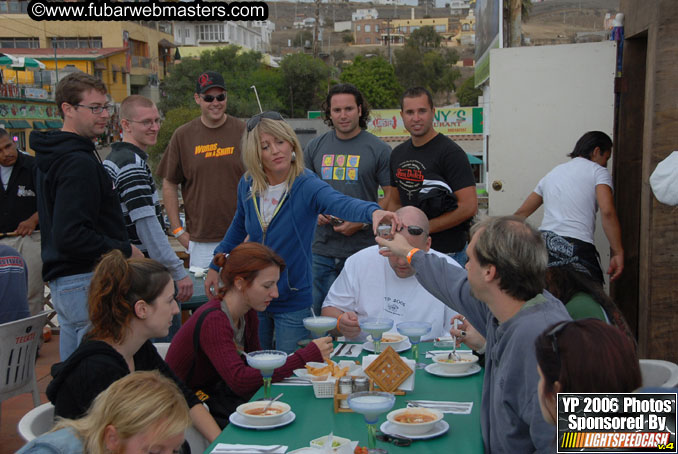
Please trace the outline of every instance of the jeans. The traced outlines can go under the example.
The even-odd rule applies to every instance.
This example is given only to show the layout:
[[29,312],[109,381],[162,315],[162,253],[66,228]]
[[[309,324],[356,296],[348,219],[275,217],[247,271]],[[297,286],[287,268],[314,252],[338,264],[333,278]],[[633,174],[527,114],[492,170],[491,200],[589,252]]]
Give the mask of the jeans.
[[89,328],[88,304],[87,300],[90,283],[93,273],[91,272],[57,278],[49,282],[52,302],[57,313],[60,330],[60,353],[61,361],[65,361],[76,349]]
[[258,313],[259,321],[259,336],[261,348],[265,350],[274,348],[290,354],[296,350],[298,341],[309,337],[310,333],[303,325],[303,319],[312,315],[310,309],[306,308],[298,311],[280,313],[262,312]]
[[337,278],[344,266],[346,258],[337,258],[314,254],[312,256],[313,294],[313,310],[316,315],[320,315],[322,305],[332,284]]
[[463,249],[457,252],[450,253],[446,254],[453,259],[464,269],[465,265],[468,261],[468,257],[466,252],[467,246],[468,248],[468,243],[466,243],[463,248]]

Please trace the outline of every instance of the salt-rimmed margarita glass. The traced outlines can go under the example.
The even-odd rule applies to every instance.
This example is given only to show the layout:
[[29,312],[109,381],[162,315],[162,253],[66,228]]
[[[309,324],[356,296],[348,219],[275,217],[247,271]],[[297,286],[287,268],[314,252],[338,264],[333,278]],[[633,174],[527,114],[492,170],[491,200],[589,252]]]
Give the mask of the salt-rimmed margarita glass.
[[368,454],[387,454],[386,450],[376,448],[376,425],[380,415],[390,410],[393,406],[395,402],[395,398],[393,394],[384,392],[368,391],[370,392],[359,392],[350,394],[347,399],[349,407],[355,412],[363,414],[368,430]]
[[337,324],[337,319],[333,317],[323,316],[311,317],[307,317],[303,319],[303,323],[305,328],[310,331],[314,333],[316,337],[320,337],[324,336],[327,332],[335,328]]
[[410,321],[408,322],[402,322],[397,324],[397,329],[399,333],[408,337],[412,345],[412,352],[416,367],[420,369],[426,365],[418,362],[418,345],[421,341],[421,337],[429,333],[432,329],[432,325],[430,322],[420,321]]
[[284,365],[287,359],[287,355],[285,352],[274,350],[262,350],[254,352],[246,353],[246,358],[249,366],[260,370],[263,378],[264,388],[264,399],[270,399],[270,391],[272,375],[275,369]]
[[375,317],[365,317],[359,321],[360,326],[362,331],[369,333],[372,337],[375,353],[377,354],[381,353],[381,344],[382,334],[392,328],[394,323],[392,319]]

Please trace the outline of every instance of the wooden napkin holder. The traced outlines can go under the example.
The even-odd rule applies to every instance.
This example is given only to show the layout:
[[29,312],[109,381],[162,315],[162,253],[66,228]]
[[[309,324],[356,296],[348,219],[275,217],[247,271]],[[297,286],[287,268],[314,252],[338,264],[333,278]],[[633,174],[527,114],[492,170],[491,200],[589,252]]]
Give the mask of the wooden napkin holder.
[[380,391],[387,392],[397,395],[405,395],[405,391],[397,389],[413,372],[410,368],[395,351],[390,345],[365,369],[366,375],[374,381],[375,389],[378,387]]

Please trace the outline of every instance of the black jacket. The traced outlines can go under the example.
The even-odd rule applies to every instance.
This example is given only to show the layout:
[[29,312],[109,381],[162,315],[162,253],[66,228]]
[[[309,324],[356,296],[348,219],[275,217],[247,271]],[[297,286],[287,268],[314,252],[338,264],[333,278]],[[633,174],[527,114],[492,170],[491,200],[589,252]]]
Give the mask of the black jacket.
[[118,197],[108,175],[96,154],[93,142],[87,138],[73,133],[58,131],[39,132],[33,130],[30,135],[30,144],[36,153],[36,185],[38,197],[37,203],[41,228],[43,278],[46,282],[55,278],[90,272],[102,255],[113,249],[120,249],[127,257],[132,254]]
[[34,179],[35,173],[35,158],[19,151],[17,159],[13,167],[6,191],[0,184],[0,232],[6,233],[15,231],[19,223],[24,221],[30,217],[37,211],[36,196],[36,192]]
[[[46,392],[47,396],[55,407],[55,415],[67,418],[79,418],[85,414],[96,396],[117,380],[129,374],[130,370],[121,354],[108,344],[102,341],[84,340],[76,350],[66,361],[53,365],[51,372],[53,379],[48,386]],[[175,382],[180,387],[190,408],[200,403],[195,394],[180,381],[160,356],[151,342],[147,340],[134,356],[134,364],[137,371],[157,370]]]

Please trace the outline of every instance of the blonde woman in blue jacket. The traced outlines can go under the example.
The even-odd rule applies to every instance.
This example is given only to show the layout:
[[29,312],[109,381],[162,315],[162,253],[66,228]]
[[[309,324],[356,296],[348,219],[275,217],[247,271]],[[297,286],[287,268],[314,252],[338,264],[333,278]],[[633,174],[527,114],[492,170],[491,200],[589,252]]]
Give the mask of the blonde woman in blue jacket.
[[[247,130],[243,137],[243,156],[246,172],[239,182],[237,210],[233,221],[224,238],[216,248],[215,253],[227,253],[246,239],[268,245],[285,260],[287,267],[280,277],[278,284],[279,297],[273,301],[266,311],[259,313],[259,336],[262,349],[272,348],[274,331],[276,348],[291,353],[296,349],[298,341],[309,336],[303,325],[302,319],[311,315],[312,291],[311,249],[318,214],[329,214],[345,220],[364,223],[366,228],[374,230],[379,223],[391,223],[394,229],[400,227],[400,221],[394,213],[381,210],[378,204],[349,197],[333,189],[305,167],[300,143],[294,131],[279,113],[269,111],[254,116],[247,123]],[[205,281],[205,293],[212,298],[218,286],[218,267],[212,262]],[[338,179],[346,168],[337,166],[333,170]]]

